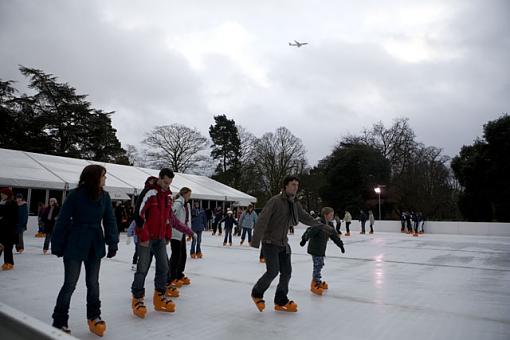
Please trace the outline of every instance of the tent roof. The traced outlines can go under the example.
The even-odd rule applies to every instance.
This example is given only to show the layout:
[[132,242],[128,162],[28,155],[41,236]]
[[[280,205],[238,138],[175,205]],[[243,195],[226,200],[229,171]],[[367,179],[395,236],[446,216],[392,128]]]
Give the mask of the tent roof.
[[[31,188],[62,190],[66,188],[73,188],[77,186],[79,177],[84,167],[91,164],[101,164],[107,169],[106,189],[114,199],[128,199],[128,194],[135,194],[141,191],[148,176],[158,176],[158,170],[78,159],[19,151],[0,148],[0,158],[2,162],[0,169],[0,186],[26,187]],[[196,199],[256,202],[256,198],[204,176],[176,173],[170,189],[175,193],[185,186],[192,190],[192,198]]]

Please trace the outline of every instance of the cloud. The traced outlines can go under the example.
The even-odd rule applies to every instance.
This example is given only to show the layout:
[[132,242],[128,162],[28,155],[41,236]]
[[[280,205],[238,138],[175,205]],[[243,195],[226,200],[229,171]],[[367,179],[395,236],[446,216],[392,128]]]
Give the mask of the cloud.
[[[468,144],[481,133],[483,123],[508,110],[510,43],[509,3],[503,0],[488,3],[481,1],[373,1],[350,3],[324,1],[319,4],[305,1],[261,1],[249,4],[226,0],[202,3],[99,1],[80,2],[58,1],[47,2],[29,1],[0,3],[0,78],[24,81],[17,70],[18,64],[42,69],[55,74],[78,89],[78,93],[87,93],[94,106],[117,112],[112,119],[122,142],[137,145],[154,125],[178,123],[197,128],[206,136],[214,114],[226,114],[258,136],[284,125],[304,142],[311,165],[328,154],[341,136],[356,133],[380,120],[389,125],[395,117],[408,116],[420,142],[444,148],[447,154],[455,155],[463,144]],[[296,49],[286,43],[295,39],[310,42],[308,46]]]

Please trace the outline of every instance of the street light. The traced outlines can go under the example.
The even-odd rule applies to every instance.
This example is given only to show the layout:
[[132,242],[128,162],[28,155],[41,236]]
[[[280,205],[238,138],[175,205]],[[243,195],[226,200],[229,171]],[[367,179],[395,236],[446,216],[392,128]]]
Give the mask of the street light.
[[379,220],[381,220],[381,202],[380,198],[381,192],[381,187],[377,187],[375,188],[374,189],[375,193],[379,194],[378,195],[378,199],[379,213]]

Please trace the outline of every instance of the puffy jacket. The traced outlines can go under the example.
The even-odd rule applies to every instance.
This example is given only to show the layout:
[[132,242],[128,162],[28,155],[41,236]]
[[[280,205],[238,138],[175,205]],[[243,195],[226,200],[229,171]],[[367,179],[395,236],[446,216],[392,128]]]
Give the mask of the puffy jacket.
[[[326,249],[327,247],[327,243],[330,238],[338,247],[342,247],[343,243],[336,233],[331,233],[329,234],[323,230],[316,227],[308,227],[302,236],[302,241],[309,241],[307,251],[309,255],[316,256],[325,256]],[[328,222],[328,225],[332,226],[332,222]],[[320,223],[326,223],[323,219]]]
[[239,223],[241,227],[246,228],[252,229],[256,222],[257,218],[257,214],[254,210],[250,213],[247,211],[243,212],[243,214],[241,215]]
[[207,217],[205,211],[199,208],[193,208],[191,212],[191,228],[194,232],[203,231],[205,228],[207,224]]
[[142,199],[139,210],[139,217],[143,220],[143,224],[142,228],[136,228],[136,232],[139,242],[144,242],[152,240],[172,239],[172,227],[184,232],[189,235],[193,235],[192,231],[178,220],[172,210],[172,200],[171,191],[164,191],[159,185],[154,184],[146,192]]
[[352,217],[350,213],[349,212],[345,212],[344,219],[342,219],[346,222],[352,222]]
[[[189,210],[189,205],[185,201],[183,197],[179,196],[174,202],[172,209],[174,215],[176,220],[183,226],[191,231],[191,234],[185,233],[192,236],[193,232],[190,230],[191,225],[189,217],[187,222],[186,219],[186,206],[188,205]],[[178,229],[178,225],[173,225],[173,229],[171,239],[181,241],[183,238],[183,230]]]

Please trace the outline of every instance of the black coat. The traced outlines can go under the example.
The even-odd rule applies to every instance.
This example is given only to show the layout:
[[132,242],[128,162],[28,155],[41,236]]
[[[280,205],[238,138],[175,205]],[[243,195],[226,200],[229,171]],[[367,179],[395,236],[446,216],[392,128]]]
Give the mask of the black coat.
[[0,243],[4,244],[12,244],[17,243],[18,238],[16,226],[17,226],[18,214],[18,207],[15,201],[10,200],[3,204],[0,205]]
[[[316,256],[325,256],[326,249],[328,240],[331,238],[336,245],[340,247],[343,246],[343,243],[336,233],[329,233],[317,227],[309,227],[302,236],[302,240],[306,242],[307,241],[309,242],[307,251],[309,255]],[[320,222],[325,223],[324,220]],[[327,223],[331,226],[331,223]]]
[[47,233],[52,233],[54,228],[55,223],[57,219],[58,215],[60,211],[60,207],[56,206],[53,208],[53,212],[51,217],[49,219],[49,213],[51,209],[51,206],[48,206],[44,211],[42,221],[43,219],[44,225],[44,232]]

